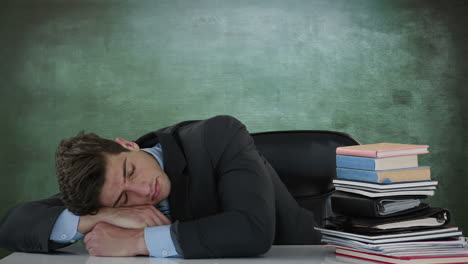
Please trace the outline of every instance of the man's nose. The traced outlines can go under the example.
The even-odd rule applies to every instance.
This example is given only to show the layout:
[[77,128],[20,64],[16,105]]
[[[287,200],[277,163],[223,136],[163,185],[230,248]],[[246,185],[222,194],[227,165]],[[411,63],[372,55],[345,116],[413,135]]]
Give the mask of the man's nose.
[[128,183],[126,187],[127,191],[133,192],[142,196],[149,196],[151,193],[150,185],[141,182],[139,183]]

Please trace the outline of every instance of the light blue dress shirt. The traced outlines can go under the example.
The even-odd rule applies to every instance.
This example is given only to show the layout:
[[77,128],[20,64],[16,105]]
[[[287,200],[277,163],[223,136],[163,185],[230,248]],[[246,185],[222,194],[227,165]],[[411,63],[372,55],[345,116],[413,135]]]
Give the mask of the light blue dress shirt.
[[[164,226],[147,227],[144,231],[144,238],[151,257],[181,257],[177,252],[170,234],[171,225],[162,225]],[[65,209],[58,218],[55,223],[50,236],[50,240],[60,243],[72,243],[84,237],[84,235],[78,232],[79,216],[77,216]],[[154,147],[141,150],[151,154],[158,162],[164,171],[162,147],[158,142]],[[163,207],[169,210],[169,203],[167,199],[160,202],[158,205]]]

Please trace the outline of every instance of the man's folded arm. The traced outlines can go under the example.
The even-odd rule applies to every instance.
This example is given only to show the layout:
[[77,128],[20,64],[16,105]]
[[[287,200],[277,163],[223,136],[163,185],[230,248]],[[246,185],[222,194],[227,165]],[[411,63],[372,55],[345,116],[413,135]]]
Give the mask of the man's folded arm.
[[[144,236],[146,245],[151,257],[181,257],[181,251],[179,247],[178,251],[173,240],[174,237],[173,230],[171,234],[171,225],[162,225],[164,226],[147,227],[144,231]],[[49,239],[57,243],[64,243],[66,244],[73,243],[85,236],[78,231],[80,217],[75,215],[66,209],[60,214],[55,223]]]
[[67,246],[69,243],[56,243],[50,240],[50,235],[57,219],[65,209],[64,205],[60,198],[59,193],[47,199],[29,202],[21,204],[11,209],[4,217],[0,223],[0,247],[13,251],[36,252],[47,252]]

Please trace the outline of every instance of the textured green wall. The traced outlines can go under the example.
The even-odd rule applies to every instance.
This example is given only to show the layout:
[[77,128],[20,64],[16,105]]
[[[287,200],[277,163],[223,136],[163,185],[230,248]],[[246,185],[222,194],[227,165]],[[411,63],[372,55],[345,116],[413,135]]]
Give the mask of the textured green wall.
[[219,114],[231,114],[245,122],[252,132],[271,130],[316,129],[345,131],[364,143],[389,142],[429,144],[431,153],[421,157],[423,164],[432,166],[433,178],[439,180],[440,186],[431,201],[434,205],[448,208],[452,211],[453,223],[468,231],[468,207],[465,202],[468,185],[467,95],[468,69],[467,1],[393,1],[364,0],[356,1],[268,0],[240,1],[214,0],[66,1],[2,1],[0,9],[0,64],[1,170],[0,216],[4,215],[9,207],[20,202],[47,197],[57,192],[53,156],[60,139],[74,135],[82,128],[108,138],[122,137],[134,139],[145,132],[183,120],[205,118]]

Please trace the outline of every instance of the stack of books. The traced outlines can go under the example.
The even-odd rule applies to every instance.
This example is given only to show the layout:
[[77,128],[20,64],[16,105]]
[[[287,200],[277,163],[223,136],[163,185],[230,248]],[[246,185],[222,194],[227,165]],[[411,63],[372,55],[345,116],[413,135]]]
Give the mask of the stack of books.
[[468,263],[468,252],[467,239],[463,237],[462,233],[457,227],[449,226],[450,214],[446,209],[432,207],[423,200],[429,196],[433,196],[437,185],[437,181],[431,180],[430,167],[418,165],[418,155],[428,153],[428,145],[414,145],[390,143],[373,144],[344,147],[336,148],[337,180],[333,180],[337,192],[332,196],[331,201],[334,216],[328,219],[324,228],[316,228],[322,232],[322,241],[335,247],[337,256],[343,256],[349,259],[369,260],[387,263]]

